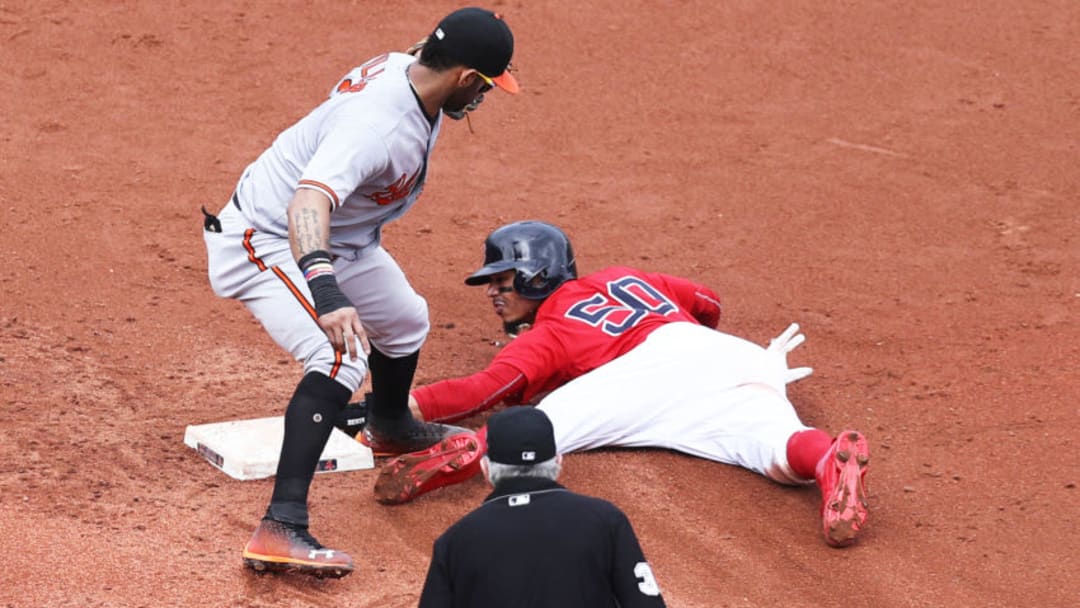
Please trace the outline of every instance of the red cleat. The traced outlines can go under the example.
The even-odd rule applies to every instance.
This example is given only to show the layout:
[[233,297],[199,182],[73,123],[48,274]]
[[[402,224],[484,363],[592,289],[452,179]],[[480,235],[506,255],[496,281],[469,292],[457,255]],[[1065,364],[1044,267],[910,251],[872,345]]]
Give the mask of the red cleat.
[[408,502],[421,495],[441,487],[465,481],[480,472],[480,460],[484,453],[484,446],[475,433],[466,430],[450,436],[428,449],[398,456],[383,467],[378,476],[374,489],[377,502],[390,505]]
[[352,572],[354,568],[353,560],[347,553],[327,548],[322,545],[309,534],[306,526],[295,525],[264,518],[243,550],[243,561],[246,566],[258,572],[269,571],[293,571],[318,577],[342,578]]
[[865,488],[865,476],[869,458],[868,442],[862,434],[856,431],[846,430],[838,436],[816,467],[816,479],[823,496],[821,512],[825,539],[830,546],[843,547],[854,543],[868,516],[868,506]]

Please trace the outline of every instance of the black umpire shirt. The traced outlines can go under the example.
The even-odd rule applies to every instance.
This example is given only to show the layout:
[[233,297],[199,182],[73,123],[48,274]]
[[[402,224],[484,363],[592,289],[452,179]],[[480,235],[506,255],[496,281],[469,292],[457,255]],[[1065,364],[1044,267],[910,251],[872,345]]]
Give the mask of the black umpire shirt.
[[463,517],[435,541],[433,555],[419,604],[420,608],[554,608],[661,607],[665,605],[628,518],[615,505],[603,500],[574,493],[555,482],[538,478],[510,478],[500,483],[480,507]]

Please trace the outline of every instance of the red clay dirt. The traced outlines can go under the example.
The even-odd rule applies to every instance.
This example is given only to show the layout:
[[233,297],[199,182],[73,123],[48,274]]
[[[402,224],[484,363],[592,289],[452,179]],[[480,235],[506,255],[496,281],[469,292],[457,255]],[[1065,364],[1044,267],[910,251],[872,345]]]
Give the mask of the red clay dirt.
[[[478,263],[483,236],[503,222],[536,217],[563,225],[574,241],[583,273],[617,262],[690,276],[716,287],[725,300],[722,329],[763,343],[797,320],[808,338],[791,361],[817,370],[789,391],[805,421],[833,431],[858,427],[871,439],[870,525],[856,547],[834,551],[819,538],[816,489],[782,487],[742,470],[659,450],[611,450],[569,456],[563,481],[576,490],[613,500],[630,515],[670,606],[1066,606],[1078,596],[1080,281],[1080,4],[1067,0],[957,2],[549,1],[497,1],[515,31],[521,96],[490,95],[471,123],[447,123],[421,204],[387,231],[385,242],[430,302],[433,328],[417,377],[422,383],[479,369],[495,352],[501,331],[483,296],[460,281]],[[312,488],[313,534],[358,558],[358,572],[339,581],[253,574],[242,569],[240,552],[270,497],[271,480],[235,482],[181,443],[186,425],[281,414],[300,371],[237,303],[214,298],[206,279],[199,207],[221,208],[243,168],[284,128],[316,105],[345,71],[373,54],[409,45],[456,5],[445,2],[72,2],[0,1],[0,197],[4,291],[0,311],[0,606],[319,606],[398,607],[415,606],[434,538],[485,496],[479,479],[397,507],[379,506],[370,495],[376,471],[319,475]]]

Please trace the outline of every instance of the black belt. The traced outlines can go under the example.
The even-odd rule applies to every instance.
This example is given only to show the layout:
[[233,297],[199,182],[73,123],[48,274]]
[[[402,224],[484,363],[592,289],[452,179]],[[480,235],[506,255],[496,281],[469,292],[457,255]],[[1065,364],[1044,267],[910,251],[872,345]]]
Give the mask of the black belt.
[[232,202],[233,204],[237,209],[242,211],[242,209],[236,192],[234,191],[233,195],[232,196]]

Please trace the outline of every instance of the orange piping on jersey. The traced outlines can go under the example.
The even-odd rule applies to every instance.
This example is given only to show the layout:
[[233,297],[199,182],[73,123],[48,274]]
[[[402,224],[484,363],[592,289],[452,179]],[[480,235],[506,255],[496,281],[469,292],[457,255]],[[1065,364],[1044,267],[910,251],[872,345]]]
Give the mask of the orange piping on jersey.
[[312,180],[300,180],[299,185],[309,186],[319,190],[328,196],[332,203],[332,208],[335,209],[340,206],[340,201],[333,189],[323,183]]
[[[283,270],[276,266],[271,269],[293,295],[313,320],[318,324],[318,315],[315,309],[298,288],[289,278]],[[342,359],[341,353],[335,350],[334,355],[334,363],[329,375],[330,379],[335,379],[337,374],[341,367]]]
[[255,231],[254,228],[250,228],[245,231],[244,235],[243,246],[247,251],[249,260],[256,264],[260,272],[265,271],[266,267],[260,258],[256,256],[254,248],[251,243],[251,239]]

